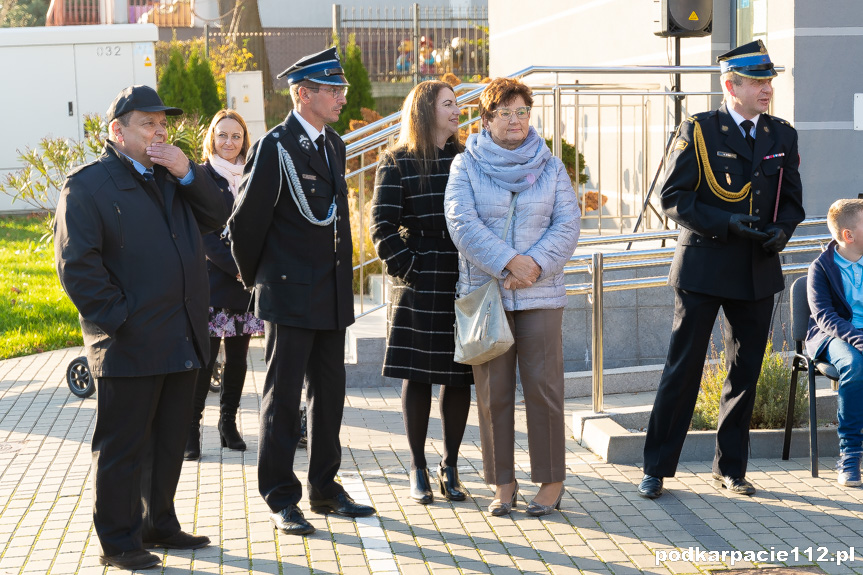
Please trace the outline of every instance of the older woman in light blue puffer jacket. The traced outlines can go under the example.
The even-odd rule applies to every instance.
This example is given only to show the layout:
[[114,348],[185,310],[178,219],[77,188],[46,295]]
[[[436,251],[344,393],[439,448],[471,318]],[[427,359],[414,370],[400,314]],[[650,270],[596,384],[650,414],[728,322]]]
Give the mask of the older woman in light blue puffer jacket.
[[[542,485],[526,511],[536,517],[554,512],[564,493],[565,463],[563,397],[562,317],[567,298],[562,269],[575,250],[580,230],[580,214],[576,195],[562,161],[552,155],[542,138],[529,125],[532,98],[529,87],[515,80],[500,78],[491,82],[479,99],[483,131],[468,138],[465,151],[452,162],[444,203],[448,229],[459,254],[459,278],[456,297],[464,296],[493,278],[497,278],[515,343],[505,354],[473,368],[477,396],[485,480],[496,487],[495,498],[488,510],[493,515],[507,515],[516,504],[518,488],[514,468],[514,418],[516,379],[515,368],[518,363],[525,400],[532,481]],[[507,240],[501,239],[511,200],[516,204]]]

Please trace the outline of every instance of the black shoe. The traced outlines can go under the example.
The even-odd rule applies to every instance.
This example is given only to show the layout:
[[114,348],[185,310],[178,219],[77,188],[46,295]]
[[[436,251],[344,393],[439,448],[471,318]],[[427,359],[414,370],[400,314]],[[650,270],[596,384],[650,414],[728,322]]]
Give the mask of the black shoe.
[[292,535],[307,535],[315,532],[315,527],[307,521],[298,506],[291,505],[286,508],[276,513],[270,514],[270,520],[280,532]]
[[307,414],[306,407],[302,406],[300,414],[300,427],[301,435],[298,446],[302,448],[307,448]]
[[357,504],[347,493],[342,492],[331,498],[325,499],[309,499],[311,511],[318,513],[332,513],[348,517],[364,517],[374,515],[376,512],[373,507],[361,504]]
[[246,445],[239,432],[236,425],[236,413],[228,413],[222,412],[218,425],[221,441],[221,446],[226,447],[232,450],[245,451]]
[[159,547],[167,549],[184,549],[188,550],[195,549],[199,549],[210,545],[210,540],[207,536],[190,534],[181,530],[172,536],[156,540],[144,541],[143,546],[148,549]]
[[713,476],[713,486],[719,488],[724,488],[733,493],[744,495],[752,495],[756,493],[756,490],[752,483],[745,479],[745,477],[735,478],[728,476],[724,476],[714,473]]
[[437,479],[441,493],[448,501],[464,501],[467,495],[463,487],[460,483],[457,468],[453,466],[439,466]]
[[639,495],[645,498],[652,499],[656,499],[662,494],[663,484],[663,477],[657,477],[645,474],[637,489]]
[[415,469],[410,471],[410,497],[415,501],[421,504],[426,505],[433,503],[434,497],[431,488],[428,468]]
[[105,565],[109,565],[121,569],[132,571],[146,569],[160,565],[161,561],[159,557],[142,549],[138,550],[128,551],[119,554],[108,556],[104,555],[100,556],[100,564]]
[[194,422],[190,428],[184,453],[184,460],[190,461],[199,459],[200,457],[201,445],[200,422]]

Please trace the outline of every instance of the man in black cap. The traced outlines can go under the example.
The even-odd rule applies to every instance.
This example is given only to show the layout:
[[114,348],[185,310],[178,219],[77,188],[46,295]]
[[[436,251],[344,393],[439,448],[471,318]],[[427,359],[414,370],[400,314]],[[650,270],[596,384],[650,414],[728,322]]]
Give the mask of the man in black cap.
[[720,307],[724,310],[725,351],[728,373],[722,393],[713,470],[714,485],[738,494],[753,495],[756,489],[745,477],[748,455],[749,429],[757,383],[768,337],[775,293],[783,291],[784,283],[779,256],[799,222],[804,219],[796,130],[787,122],[767,114],[773,94],[772,80],[777,74],[760,39],[735,49],[719,57],[725,101],[718,110],[696,114],[682,123],[667,160],[666,179],[660,195],[663,209],[681,228],[668,280],[675,292],[675,314],[667,359],[648,426],[644,454],[644,477],[637,490],[644,498],[660,497],[664,478],[674,476],[696,401],[711,332]]
[[284,123],[271,130],[250,149],[237,206],[229,221],[233,253],[244,285],[255,290],[256,316],[264,320],[267,370],[261,408],[258,471],[259,490],[272,511],[271,520],[284,533],[304,535],[315,531],[298,506],[303,489],[294,471],[294,456],[301,436],[299,404],[305,378],[307,385],[308,423],[308,489],[311,510],[353,517],[372,515],[374,508],[355,503],[335,479],[341,462],[340,430],[345,396],[344,348],[346,328],[354,322],[352,279],[352,245],[345,175],[345,145],[328,123],[336,121],[346,100],[347,83],[335,47],[302,59],[278,76],[287,76],[294,107]]
[[188,159],[180,149],[166,142],[166,115],[180,115],[182,110],[165,106],[154,89],[146,86],[133,86],[121,91],[107,112],[109,139],[100,158],[69,173],[58,203],[54,228],[55,260],[61,285],[77,307],[91,374],[97,379],[97,417],[92,439],[93,467],[94,526],[102,547],[101,563],[129,570],[142,569],[160,564],[159,557],[144,550],[153,547],[192,549],[208,545],[209,538],[183,532],[176,516],[173,500],[181,472],[185,440],[192,413],[192,398],[197,370],[207,363],[209,350],[208,329],[208,281],[201,234],[221,227],[228,217],[217,185],[203,169]]

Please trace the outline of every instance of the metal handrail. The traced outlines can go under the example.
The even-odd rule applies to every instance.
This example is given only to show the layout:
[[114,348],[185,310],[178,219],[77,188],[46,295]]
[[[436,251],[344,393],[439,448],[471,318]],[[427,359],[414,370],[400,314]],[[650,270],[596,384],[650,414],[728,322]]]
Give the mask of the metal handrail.
[[[629,279],[604,280],[605,270],[636,269],[672,264],[674,247],[610,253],[595,252],[591,254],[572,256],[564,270],[564,274],[587,273],[591,274],[591,282],[566,286],[566,295],[587,295],[592,307],[592,362],[593,366],[592,401],[594,412],[601,413],[603,409],[603,346],[604,342],[603,309],[603,293],[666,286],[668,275]],[[679,230],[670,230],[661,232],[592,238],[580,242],[579,246],[624,243],[635,241],[675,239]],[[830,241],[831,235],[814,235],[791,237],[782,255],[790,255],[811,252],[821,252],[826,242]],[[783,275],[802,273],[808,269],[809,263],[782,263]],[[826,226],[826,218],[812,218],[803,221],[797,227]]]

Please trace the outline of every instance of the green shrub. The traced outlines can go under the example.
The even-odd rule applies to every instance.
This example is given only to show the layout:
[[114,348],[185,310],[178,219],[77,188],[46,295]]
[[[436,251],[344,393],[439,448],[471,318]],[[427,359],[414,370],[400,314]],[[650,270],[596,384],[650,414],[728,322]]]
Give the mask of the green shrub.
[[[754,408],[750,426],[755,429],[778,429],[784,427],[788,403],[789,382],[791,375],[791,366],[784,355],[773,350],[772,341],[768,341],[757,386]],[[717,353],[715,346],[711,346],[710,360],[705,366],[691,426],[695,430],[716,430],[718,422],[720,397],[727,374],[725,351]],[[798,387],[795,398],[793,424],[796,428],[807,421],[808,390],[803,372],[798,378]]]
[[356,43],[355,35],[351,33],[342,63],[346,78],[350,85],[346,98],[347,102],[342,108],[338,121],[331,125],[340,135],[349,130],[350,120],[362,120],[361,108],[375,109],[375,101],[372,95],[372,88],[368,73],[362,61],[362,51]]
[[205,118],[212,118],[222,107],[212,68],[209,62],[200,54],[198,48],[193,48],[188,65],[188,70],[193,83],[198,87],[200,92],[201,106],[200,114]]
[[[574,189],[579,185],[583,185],[587,183],[589,179],[586,173],[586,165],[583,154],[578,153],[577,172],[576,171],[576,147],[565,140],[561,138],[561,159],[572,182]],[[552,139],[545,139],[549,149],[553,149],[553,144]]]
[[186,66],[182,51],[178,48],[173,48],[170,54],[168,64],[160,73],[158,81],[158,92],[165,105],[180,108],[187,113],[201,113],[202,108],[201,95],[199,88],[194,82],[189,71]]

